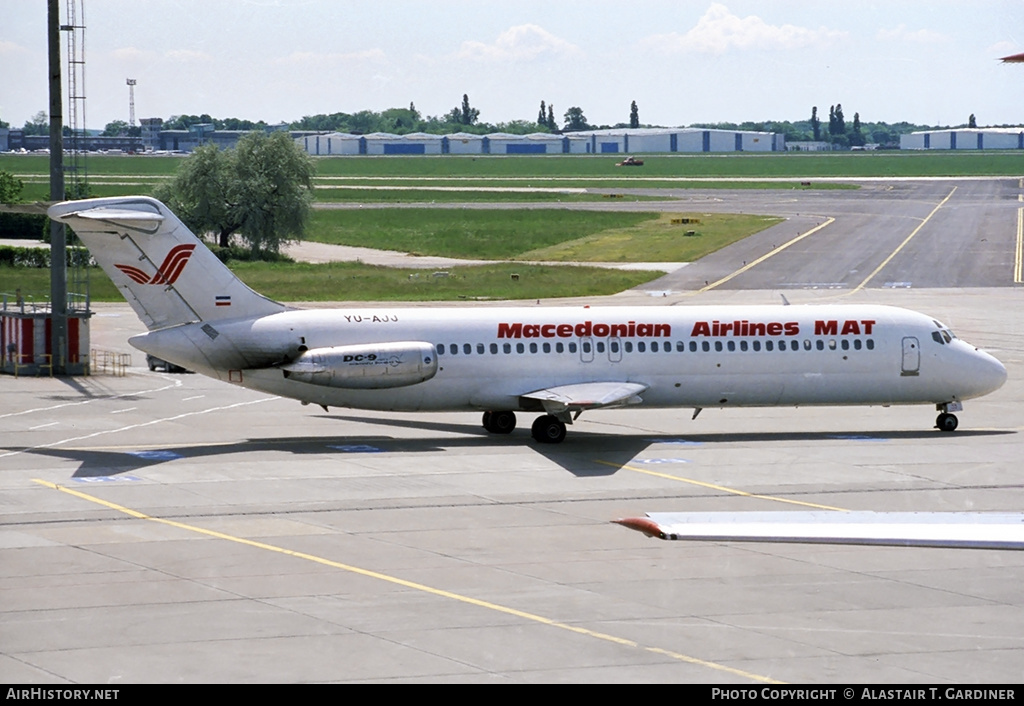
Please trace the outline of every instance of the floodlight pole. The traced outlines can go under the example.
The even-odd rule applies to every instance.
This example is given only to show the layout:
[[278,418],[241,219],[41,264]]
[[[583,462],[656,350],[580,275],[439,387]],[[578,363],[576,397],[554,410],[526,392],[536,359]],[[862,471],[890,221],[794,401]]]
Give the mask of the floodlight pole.
[[[62,128],[63,130],[60,46],[60,21],[58,0],[48,0],[48,17],[47,32],[49,56],[50,142],[50,200],[55,202],[64,201],[63,144]],[[53,374],[66,374],[68,329],[67,306],[66,239],[64,223],[51,220],[50,226],[51,244],[51,329],[50,348]]]

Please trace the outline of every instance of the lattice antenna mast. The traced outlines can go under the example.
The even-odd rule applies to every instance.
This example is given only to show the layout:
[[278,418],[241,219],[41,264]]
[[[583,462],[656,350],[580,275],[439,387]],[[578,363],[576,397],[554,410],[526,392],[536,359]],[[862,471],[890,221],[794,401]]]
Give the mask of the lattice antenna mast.
[[59,28],[67,34],[67,46],[68,120],[70,132],[66,146],[69,158],[65,165],[65,173],[70,175],[70,194],[74,197],[85,196],[87,189],[87,171],[85,161],[85,134],[86,126],[85,103],[86,98],[85,83],[85,31],[84,0],[66,0],[66,23]]

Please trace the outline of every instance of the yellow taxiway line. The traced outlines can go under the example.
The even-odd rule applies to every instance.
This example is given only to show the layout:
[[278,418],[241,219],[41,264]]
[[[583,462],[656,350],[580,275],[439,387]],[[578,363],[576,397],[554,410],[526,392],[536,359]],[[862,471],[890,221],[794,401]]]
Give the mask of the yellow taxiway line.
[[168,526],[206,536],[288,556],[375,579],[465,604],[501,613],[577,634],[667,657],[677,661],[708,668],[734,677],[765,683],[782,683],[769,677],[726,666],[673,651],[655,647],[645,646],[635,641],[561,622],[543,616],[445,590],[332,560],[323,557],[200,527],[182,522],[151,516],[141,512],[65,486],[39,479],[32,479],[35,483],[79,498],[138,519]]

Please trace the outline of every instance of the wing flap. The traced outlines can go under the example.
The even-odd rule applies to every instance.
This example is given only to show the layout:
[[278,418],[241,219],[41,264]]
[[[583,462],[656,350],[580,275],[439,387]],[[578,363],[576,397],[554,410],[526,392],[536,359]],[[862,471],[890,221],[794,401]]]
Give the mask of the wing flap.
[[1024,513],[932,512],[795,512],[647,513],[646,517],[614,520],[619,524],[661,539],[681,540],[813,543],[996,549],[1024,549]]
[[648,389],[647,385],[623,382],[590,382],[551,387],[520,395],[524,398],[541,402],[548,414],[569,413],[604,407],[613,407],[642,403],[639,395]]

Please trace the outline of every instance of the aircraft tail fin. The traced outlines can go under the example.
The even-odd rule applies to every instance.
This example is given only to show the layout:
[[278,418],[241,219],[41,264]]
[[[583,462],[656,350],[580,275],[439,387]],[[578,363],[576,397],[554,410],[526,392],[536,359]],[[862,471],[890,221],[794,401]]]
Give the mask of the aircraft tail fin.
[[161,202],[149,197],[134,196],[91,199],[58,203],[48,209],[49,218],[67,223],[85,244],[97,262],[119,289],[150,331],[184,323],[266,315],[283,311],[286,307],[255,292],[239,279]]

